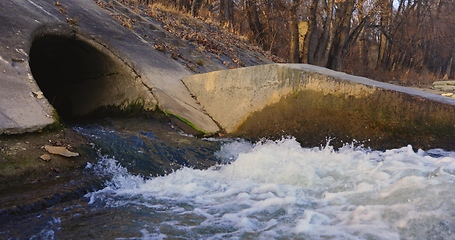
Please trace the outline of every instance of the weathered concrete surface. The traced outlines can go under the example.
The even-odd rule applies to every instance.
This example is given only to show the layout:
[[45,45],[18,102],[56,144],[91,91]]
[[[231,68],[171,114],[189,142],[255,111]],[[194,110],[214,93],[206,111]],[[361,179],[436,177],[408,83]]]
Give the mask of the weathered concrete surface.
[[[67,39],[75,52],[82,51],[87,48],[79,44],[90,46],[88,55],[96,57],[86,60],[91,63],[99,63],[106,59],[109,63],[91,69],[88,65],[78,71],[100,71],[97,73],[79,75],[94,80],[84,79],[77,83],[70,81],[70,86],[62,84],[52,90],[68,91],[56,97],[67,96],[72,103],[66,106],[79,106],[86,101],[94,104],[94,106],[81,109],[74,108],[72,114],[83,114],[99,107],[114,105],[125,108],[132,103],[140,103],[147,111],[158,107],[165,112],[176,116],[192,124],[202,131],[208,133],[218,132],[218,126],[203,111],[180,80],[184,76],[193,74],[182,66],[158,51],[140,36],[136,35],[118,23],[103,9],[90,0],[63,0],[59,1],[37,0],[5,0],[0,2],[0,134],[10,134],[34,131],[54,123],[55,119],[53,109],[49,103],[56,99],[41,98],[40,90],[29,66],[29,54],[35,39],[49,38],[55,40]],[[70,75],[79,69],[71,64],[71,55],[50,62],[60,73]],[[51,58],[59,57],[59,51],[68,48],[52,49],[52,44],[44,45],[44,53],[39,55],[38,68],[47,66],[42,62],[47,50]],[[58,77],[52,76],[54,83],[58,83]],[[50,75],[44,75],[43,82]],[[69,73],[64,71],[70,67]],[[52,65],[46,67],[52,70]],[[83,90],[77,89],[76,84]]]
[[318,146],[325,143],[327,138],[334,138],[331,144],[337,147],[356,140],[365,145],[377,149],[393,148],[408,144],[425,149],[436,148],[455,149],[453,141],[455,134],[455,99],[413,89],[375,81],[319,67],[302,64],[273,64],[260,66],[216,72],[186,77],[182,80],[216,122],[229,134],[233,136],[280,138],[284,136],[295,136],[304,146]]

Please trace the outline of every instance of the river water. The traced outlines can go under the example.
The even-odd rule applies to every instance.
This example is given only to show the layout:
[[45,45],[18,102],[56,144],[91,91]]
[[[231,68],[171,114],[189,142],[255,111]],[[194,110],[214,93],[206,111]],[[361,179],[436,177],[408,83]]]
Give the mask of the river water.
[[[142,164],[134,164],[127,159],[100,153],[100,159],[87,163],[86,170],[107,180],[101,189],[87,193],[83,198],[67,202],[24,216],[17,216],[8,223],[8,229],[2,232],[13,239],[19,238],[42,239],[388,239],[455,239],[455,153],[437,149],[427,151],[413,150],[412,146],[401,146],[385,151],[375,151],[352,145],[347,145],[335,151],[330,145],[304,149],[291,137],[276,141],[262,141],[254,143],[241,139],[201,139],[179,134],[188,141],[202,141],[205,148],[186,148],[180,144],[177,149],[157,153],[167,156],[180,154],[179,158],[199,158],[213,163],[194,168],[197,159],[189,159],[191,164],[182,168],[168,170],[165,174],[149,175]],[[108,132],[103,127],[78,127],[79,131],[95,139]],[[152,136],[158,143],[161,135],[143,131],[141,136]],[[142,144],[132,144],[133,149],[141,154],[145,151]],[[187,155],[188,151],[199,153]],[[134,146],[142,146],[138,151]]]

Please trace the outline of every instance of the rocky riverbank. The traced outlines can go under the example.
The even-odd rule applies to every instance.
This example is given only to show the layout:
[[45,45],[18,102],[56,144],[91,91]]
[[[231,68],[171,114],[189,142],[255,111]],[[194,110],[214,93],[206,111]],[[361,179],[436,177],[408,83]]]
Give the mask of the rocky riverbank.
[[[101,182],[94,176],[87,175],[84,170],[87,162],[96,159],[96,151],[87,139],[70,128],[64,127],[56,129],[47,129],[39,132],[16,135],[0,135],[0,218],[8,216],[26,213],[48,207],[60,202],[80,197]],[[78,156],[68,157],[50,153],[45,146],[56,146],[78,154]]]
[[[2,217],[27,213],[49,207],[59,203],[81,197],[89,191],[93,191],[102,186],[105,176],[101,176],[86,168],[88,165],[93,166],[104,157],[116,159],[118,163],[127,168],[128,172],[146,177],[163,175],[176,170],[184,166],[190,166],[199,169],[205,169],[219,162],[214,153],[220,148],[221,140],[209,140],[195,137],[183,131],[187,126],[179,120],[161,113],[154,113],[141,116],[114,118],[106,118],[81,120],[57,129],[48,129],[37,133],[6,136],[0,136],[0,225]],[[64,152],[54,152],[55,148]]]
[[[86,162],[96,157],[96,151],[90,145],[88,140],[71,129],[63,127],[59,129],[45,130],[35,133],[22,134],[18,135],[0,135],[0,190],[20,184],[41,183],[67,176],[71,172],[85,167]],[[44,146],[55,146],[64,147],[70,151],[79,154],[79,156],[71,157],[67,157],[56,154],[49,153]]]

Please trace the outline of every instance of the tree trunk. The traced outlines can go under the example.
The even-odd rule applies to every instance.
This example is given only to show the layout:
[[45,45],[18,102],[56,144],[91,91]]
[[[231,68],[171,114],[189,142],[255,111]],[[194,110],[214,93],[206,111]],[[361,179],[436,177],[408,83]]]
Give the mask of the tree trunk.
[[290,62],[295,63],[301,62],[300,61],[299,56],[299,30],[298,9],[300,1],[298,0],[293,0],[289,13],[290,13],[290,19],[289,23],[290,31],[290,54],[289,58]]
[[444,80],[448,80],[451,75],[453,60],[453,53],[452,56],[447,64],[446,72],[443,77]]
[[384,61],[385,55],[388,50],[388,44],[389,46],[388,40],[386,37],[386,32],[390,24],[391,20],[392,8],[391,3],[387,0],[382,0],[381,7],[380,12],[381,10],[380,29],[381,33],[380,38],[378,56],[378,65],[380,65],[384,63]]
[[320,37],[315,51],[314,64],[321,66],[325,66],[327,65],[330,48],[330,44],[329,43],[332,37],[331,35],[332,29],[332,22],[333,16],[332,16],[334,0],[328,0],[328,4],[325,5],[326,12],[327,16],[325,21],[324,22],[323,31],[321,37]]
[[192,0],[191,7],[191,14],[193,17],[197,17],[198,16],[198,12],[202,4],[202,0]]
[[348,40],[351,26],[351,20],[353,12],[355,5],[355,0],[347,0],[344,2],[339,2],[339,9],[337,14],[337,23],[339,23],[336,32],[334,41],[331,50],[327,67],[336,70],[340,70],[342,66],[342,62],[346,44]]
[[254,36],[254,41],[261,45],[262,45],[263,49],[268,49],[268,46],[265,40],[264,33],[264,29],[260,21],[257,6],[256,0],[246,0],[247,15],[247,19],[251,30]]
[[231,28],[234,22],[234,4],[233,0],[220,0],[220,13],[221,23],[226,27]]
[[305,36],[305,42],[303,51],[304,53],[304,59],[303,57],[304,62],[311,64],[315,64],[315,60],[314,60],[317,44],[318,39],[317,38],[318,33],[317,26],[317,10],[318,0],[313,0],[310,7],[310,14],[308,24],[308,30],[306,35]]

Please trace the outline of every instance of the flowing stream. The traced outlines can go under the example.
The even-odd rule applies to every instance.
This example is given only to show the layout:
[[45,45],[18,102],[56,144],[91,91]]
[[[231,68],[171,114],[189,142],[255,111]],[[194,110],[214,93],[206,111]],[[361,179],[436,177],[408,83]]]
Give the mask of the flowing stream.
[[[19,238],[42,239],[388,239],[455,239],[455,153],[437,149],[427,151],[413,150],[412,146],[401,146],[385,151],[376,151],[349,145],[335,151],[330,145],[312,148],[303,148],[292,138],[284,138],[279,141],[262,141],[254,143],[241,139],[199,139],[174,132],[167,135],[174,139],[179,135],[179,142],[194,142],[188,145],[161,142],[164,134],[139,130],[135,137],[130,136],[113,141],[121,135],[102,127],[91,125],[76,127],[78,131],[92,138],[100,146],[99,140],[109,135],[110,146],[121,152],[109,151],[123,156],[106,155],[101,148],[100,159],[87,163],[86,170],[107,180],[101,189],[87,193],[83,198],[64,203],[11,220],[3,231],[13,239]],[[141,155],[152,152],[159,162],[166,158],[184,168],[147,167],[153,159],[136,157],[133,153]],[[159,171],[164,174],[151,174],[147,171]]]

